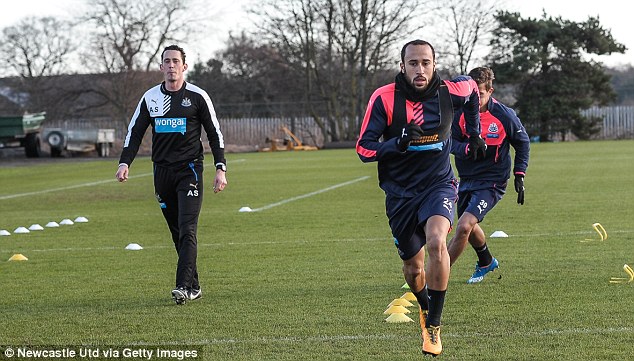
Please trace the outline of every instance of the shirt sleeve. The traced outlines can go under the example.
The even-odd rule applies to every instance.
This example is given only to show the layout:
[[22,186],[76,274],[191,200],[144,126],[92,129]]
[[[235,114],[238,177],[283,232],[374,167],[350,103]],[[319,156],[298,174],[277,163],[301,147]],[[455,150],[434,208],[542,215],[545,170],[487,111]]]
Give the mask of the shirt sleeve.
[[509,109],[510,115],[508,118],[508,127],[507,134],[509,141],[515,152],[513,171],[514,174],[517,173],[525,174],[528,167],[530,148],[530,139],[522,123],[513,110]]
[[214,164],[220,164],[218,163],[226,164],[226,161],[224,153],[224,138],[222,133],[220,127],[213,104],[209,95],[205,92],[202,93],[203,103],[200,112],[200,118],[203,126],[206,132],[214,160]]
[[393,138],[383,142],[379,141],[388,125],[387,114],[380,95],[375,92],[370,100],[365,114],[356,148],[357,153],[360,159],[364,162],[372,162],[380,160],[391,155],[400,154],[400,152],[397,148],[396,143],[398,138]]
[[453,95],[452,100],[455,106],[460,107],[465,118],[465,125],[466,131],[469,136],[479,136],[481,132],[480,124],[479,101],[479,92],[477,84],[471,77],[465,76],[460,76],[450,81],[445,81],[451,95]]
[[137,154],[146,131],[151,122],[151,118],[145,102],[144,96],[139,102],[128,126],[128,131],[124,141],[123,148],[120,158],[119,163],[120,164],[124,163],[130,166]]
[[454,117],[451,128],[452,139],[451,140],[451,152],[456,158],[460,158],[462,159],[466,158],[466,151],[468,143],[468,140],[463,133],[460,122],[462,116],[462,112],[458,112]]

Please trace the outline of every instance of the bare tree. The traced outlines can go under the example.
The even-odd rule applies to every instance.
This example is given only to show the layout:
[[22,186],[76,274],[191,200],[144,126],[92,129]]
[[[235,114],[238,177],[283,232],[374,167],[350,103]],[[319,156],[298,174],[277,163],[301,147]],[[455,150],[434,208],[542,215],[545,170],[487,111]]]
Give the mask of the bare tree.
[[[489,0],[457,0],[448,2],[437,0],[435,11],[439,16],[435,17],[440,20],[438,28],[443,30],[437,34],[441,40],[436,48],[443,53],[442,59],[449,71],[457,71],[461,74],[468,73],[474,59],[478,57],[477,51],[486,49],[493,31],[497,25],[495,14],[500,8],[501,1]],[[483,59],[485,54],[481,54]]]
[[194,11],[188,0],[138,0],[134,1],[124,0],[90,0],[89,12],[83,18],[88,28],[92,29],[89,38],[90,44],[84,56],[88,66],[97,71],[103,71],[114,73],[123,71],[140,70],[149,71],[159,63],[157,58],[164,47],[170,42],[181,43],[196,22],[187,17]]
[[90,92],[102,98],[104,103],[109,104],[112,120],[122,128],[126,128],[130,115],[142,92],[134,86],[148,77],[142,73],[158,69],[161,53],[164,47],[173,43],[181,44],[199,18],[194,15],[197,8],[190,6],[193,2],[189,0],[89,0],[88,11],[81,20],[88,33],[87,37],[88,45],[82,57],[86,67],[97,73],[103,72],[113,75],[91,85]]
[[2,32],[2,40],[7,58],[12,60],[6,63],[12,69],[14,73],[24,78],[33,78],[58,74],[65,70],[65,61],[68,56],[76,48],[70,31],[72,27],[70,23],[50,17],[28,17],[19,21],[16,25],[4,28]]
[[[422,28],[424,15],[414,20],[410,15],[410,9],[425,5],[423,1],[377,0],[351,0],[337,1],[329,0],[329,3],[340,4],[340,23],[329,36],[333,38],[350,68],[350,89],[356,98],[352,99],[348,113],[356,116],[349,117],[349,122],[338,130],[340,134],[344,134],[347,139],[352,139],[357,135],[362,120],[369,95],[368,85],[375,89],[374,74],[382,70],[398,63],[398,51],[401,44],[412,39],[402,37]],[[344,88],[344,92],[349,91]]]
[[367,97],[368,87],[376,85],[373,78],[377,70],[382,69],[389,64],[397,64],[397,43],[409,40],[401,37],[421,27],[421,18],[411,17],[411,10],[423,4],[423,0],[269,0],[253,12],[262,20],[258,25],[260,36],[284,55],[304,86],[304,91],[300,98],[307,103],[313,117],[329,140],[351,140],[357,136]]
[[46,77],[60,74],[69,69],[67,60],[76,47],[71,34],[72,25],[68,22],[50,17],[28,17],[21,20],[15,25],[4,28],[0,39],[4,45],[6,59],[12,59],[7,62],[9,75],[18,75],[19,78],[14,91],[24,95],[19,98],[19,107],[25,112],[39,112],[46,108],[52,100],[44,95],[52,85],[42,80]]

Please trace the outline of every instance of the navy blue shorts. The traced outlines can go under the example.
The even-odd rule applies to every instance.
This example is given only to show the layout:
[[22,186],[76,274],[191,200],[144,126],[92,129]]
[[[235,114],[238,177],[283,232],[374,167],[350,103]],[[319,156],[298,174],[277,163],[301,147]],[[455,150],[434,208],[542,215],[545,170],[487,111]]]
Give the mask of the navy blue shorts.
[[390,196],[386,196],[386,212],[394,240],[396,246],[401,259],[406,260],[415,256],[426,243],[426,239],[424,229],[426,222],[431,216],[438,215],[446,217],[452,225],[454,217],[454,204],[457,198],[457,185],[455,181],[449,181],[428,189],[412,198],[402,198]]
[[475,181],[470,180],[466,181],[461,181],[459,185],[458,200],[458,218],[466,211],[477,218],[478,222],[482,222],[487,213],[491,211],[497,203],[501,200],[505,193],[507,182]]

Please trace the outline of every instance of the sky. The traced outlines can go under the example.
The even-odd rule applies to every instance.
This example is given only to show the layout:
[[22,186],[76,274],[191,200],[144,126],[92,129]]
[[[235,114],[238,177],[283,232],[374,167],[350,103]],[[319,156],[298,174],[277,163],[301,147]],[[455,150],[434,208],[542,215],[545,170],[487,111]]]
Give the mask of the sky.
[[631,22],[632,18],[630,12],[624,9],[625,2],[621,0],[595,0],[591,1],[583,0],[518,0],[506,2],[509,11],[519,12],[522,17],[541,18],[544,9],[549,16],[556,17],[560,16],[564,19],[576,22],[582,22],[587,20],[589,16],[598,17],[602,27],[610,31],[613,39],[627,47],[626,54],[614,54],[607,56],[601,56],[598,60],[608,66],[634,65],[634,29]]
[[[510,11],[519,12],[522,17],[540,18],[544,9],[549,16],[555,17],[560,16],[564,19],[579,22],[587,20],[589,16],[598,16],[601,25],[610,31],[614,39],[628,48],[626,54],[614,54],[607,56],[602,56],[597,59],[608,66],[634,65],[634,31],[631,23],[632,19],[630,12],[625,11],[623,0],[604,0],[600,1],[574,0],[506,0],[504,8]],[[240,23],[247,21],[246,7],[255,5],[259,0],[233,0],[229,1],[215,0],[201,0],[208,2],[213,9],[215,19],[219,19],[220,23],[209,30],[202,50],[188,51],[188,63],[192,64],[208,60],[215,51],[224,47],[228,29],[236,33],[240,27]],[[31,16],[48,16],[63,17],[75,14],[85,6],[87,0],[22,0],[20,1],[11,1],[11,5],[0,12],[0,29],[14,24],[24,17]],[[192,48],[201,48],[200,41],[195,44],[187,44],[186,50]]]

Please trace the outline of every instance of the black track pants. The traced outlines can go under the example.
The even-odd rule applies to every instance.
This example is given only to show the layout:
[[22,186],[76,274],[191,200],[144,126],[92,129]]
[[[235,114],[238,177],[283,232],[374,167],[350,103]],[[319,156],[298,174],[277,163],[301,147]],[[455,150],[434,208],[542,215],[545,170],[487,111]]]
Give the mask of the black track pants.
[[203,198],[203,166],[202,161],[195,161],[178,168],[170,168],[154,165],[154,184],[156,197],[161,207],[162,212],[170,231],[178,256],[178,262],[176,274],[176,287],[199,288],[198,276],[196,263],[197,259],[197,224]]

